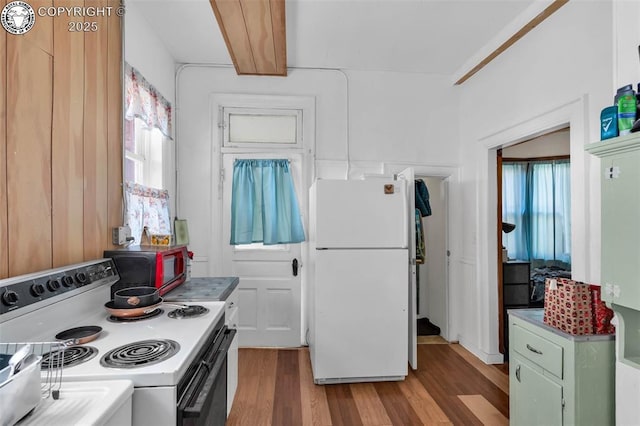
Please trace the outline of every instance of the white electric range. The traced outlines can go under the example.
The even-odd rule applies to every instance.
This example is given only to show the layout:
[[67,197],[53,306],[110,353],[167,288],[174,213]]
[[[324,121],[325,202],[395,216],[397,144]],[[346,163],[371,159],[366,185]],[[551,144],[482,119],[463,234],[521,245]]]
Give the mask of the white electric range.
[[[226,352],[235,333],[224,325],[224,302],[201,302],[190,304],[200,306],[187,308],[166,304],[141,319],[123,321],[110,316],[103,305],[110,300],[110,286],[120,278],[111,259],[101,260],[0,280],[0,350],[6,342],[33,342],[36,349],[38,343],[55,341],[55,335],[62,331],[81,326],[97,326],[103,329],[98,338],[83,345],[70,346],[65,350],[64,359],[72,363],[63,367],[60,392],[64,393],[64,384],[79,381],[99,381],[125,379],[133,382],[132,419],[134,425],[197,424],[223,425],[226,417]],[[43,376],[50,355],[43,355]],[[180,317],[181,312],[198,314],[193,317]]]

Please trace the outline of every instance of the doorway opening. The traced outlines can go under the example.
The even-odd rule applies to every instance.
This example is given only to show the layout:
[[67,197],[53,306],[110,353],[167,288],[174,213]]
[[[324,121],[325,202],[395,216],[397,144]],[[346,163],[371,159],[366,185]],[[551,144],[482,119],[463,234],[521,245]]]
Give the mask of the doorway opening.
[[508,332],[507,309],[540,308],[544,306],[544,284],[546,278],[571,278],[571,186],[570,131],[568,126],[497,150],[497,215],[499,342],[500,352],[508,359]]
[[502,286],[499,275],[502,270],[502,250],[498,243],[501,239],[501,229],[496,207],[498,203],[497,162],[497,150],[538,136],[569,127],[571,166],[571,275],[574,280],[587,281],[600,274],[599,229],[599,210],[594,215],[595,206],[599,204],[599,194],[592,190],[599,181],[599,174],[595,173],[597,164],[590,159],[584,148],[586,142],[590,140],[589,128],[586,124],[586,118],[589,114],[587,95],[556,105],[541,113],[506,127],[479,140],[483,147],[486,159],[479,164],[481,174],[484,178],[480,186],[480,210],[478,220],[479,251],[477,253],[477,267],[482,291],[479,295],[486,303],[477,304],[477,316],[482,322],[479,327],[484,336],[480,339],[486,349],[477,351],[478,355],[488,364],[503,363],[505,357],[499,350],[499,335],[502,329],[504,319],[501,314],[502,300],[498,301]]
[[448,276],[449,262],[448,239],[448,180],[440,176],[430,176],[416,175],[416,180],[422,180],[428,190],[431,215],[420,217],[424,238],[424,252],[423,261],[418,256],[416,284],[417,288],[417,323],[418,343],[429,340],[423,336],[441,336],[446,339],[448,335]]
[[269,243],[260,239],[251,239],[252,243],[231,243],[231,222],[233,178],[236,160],[283,160],[289,165],[284,174],[290,176],[304,230],[308,229],[307,222],[308,201],[307,192],[314,169],[315,100],[310,97],[228,94],[214,94],[212,98],[213,121],[218,129],[218,151],[213,160],[219,167],[220,175],[216,177],[219,212],[218,221],[213,225],[221,236],[216,249],[220,256],[220,275],[239,277],[238,294],[238,324],[239,346],[244,347],[298,347],[303,345],[305,325],[303,274],[299,270],[303,265],[303,248],[300,242]]

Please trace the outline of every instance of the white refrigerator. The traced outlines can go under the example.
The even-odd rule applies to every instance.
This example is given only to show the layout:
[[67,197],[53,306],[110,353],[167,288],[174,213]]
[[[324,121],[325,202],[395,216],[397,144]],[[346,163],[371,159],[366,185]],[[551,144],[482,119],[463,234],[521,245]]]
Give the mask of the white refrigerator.
[[408,285],[409,275],[407,182],[402,180],[317,180],[310,189],[310,243],[309,334],[308,339],[314,380],[316,384],[403,380],[407,374],[408,356]]

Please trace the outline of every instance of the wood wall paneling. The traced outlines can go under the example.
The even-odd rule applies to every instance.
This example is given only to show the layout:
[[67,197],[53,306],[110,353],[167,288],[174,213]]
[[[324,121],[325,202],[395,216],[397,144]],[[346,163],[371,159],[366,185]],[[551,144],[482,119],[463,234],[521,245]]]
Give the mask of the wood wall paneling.
[[[36,13],[34,26],[30,31],[19,37],[25,41],[32,43],[45,52],[52,56],[53,56],[53,39],[52,34],[53,32],[54,18],[49,16],[39,16],[37,11],[41,7],[48,8],[53,6],[53,0],[30,0],[26,3],[29,3]],[[61,19],[56,17],[55,19]]]
[[[108,198],[107,237],[112,228],[123,225],[123,193],[122,189],[123,169],[123,100],[122,96],[123,90],[122,65],[122,18],[112,15],[108,20],[107,88],[108,119],[107,142],[107,164]],[[109,4],[114,10],[122,5],[118,0],[109,0]],[[111,242],[109,238],[108,244],[112,247]]]
[[22,36],[7,35],[7,179],[9,276],[17,275],[51,267],[52,251],[51,194],[51,151],[52,87],[53,57]]
[[269,0],[240,0],[244,17],[246,27],[256,68],[257,74],[276,74],[276,61],[270,3]]
[[210,0],[215,15],[232,60],[238,74],[256,74],[257,71],[248,34],[246,28],[243,15],[243,11],[239,0]]
[[[0,95],[0,278],[27,273],[101,257],[104,249],[110,247],[110,228],[122,224],[122,75],[121,20],[118,16],[85,18],[97,22],[98,27],[96,32],[70,31],[69,21],[81,22],[84,18],[62,14],[54,18],[37,16],[33,29],[24,35],[0,34],[0,80],[2,84]],[[85,0],[55,0],[56,7],[85,6]],[[118,0],[91,0],[91,7],[120,6]],[[30,4],[35,9],[54,5],[51,0],[31,0]],[[3,7],[8,0],[0,0]]]
[[[2,30],[0,33],[0,81],[2,84],[2,88],[0,92],[0,279],[8,276],[8,246],[7,223],[7,169],[6,152],[7,154],[6,136],[7,132],[6,123],[6,112],[7,80],[6,70],[7,60],[6,31]],[[0,0],[0,7],[4,7],[6,0]]]
[[[82,262],[84,258],[83,210],[84,184],[83,180],[84,168],[84,32],[69,31],[70,22],[82,22],[84,18],[62,15],[55,18],[53,29],[54,34],[53,105],[52,152],[52,205],[54,250],[53,251],[53,267]],[[56,6],[67,7],[84,6],[84,0],[57,0]]]
[[[91,17],[98,25],[98,32],[85,32],[85,48],[84,57],[85,61],[84,122],[84,222],[84,259],[89,260],[102,257],[102,253],[109,243],[107,228],[108,195],[107,172],[108,151],[107,110],[107,62],[108,34],[107,29],[108,17]],[[107,0],[100,0],[93,3],[96,7],[107,7]]]

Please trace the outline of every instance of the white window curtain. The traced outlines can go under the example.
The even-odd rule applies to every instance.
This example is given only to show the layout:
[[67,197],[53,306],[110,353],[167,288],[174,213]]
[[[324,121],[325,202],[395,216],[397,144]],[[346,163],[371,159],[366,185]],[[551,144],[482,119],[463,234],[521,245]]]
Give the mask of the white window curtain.
[[132,120],[137,117],[144,122],[148,128],[158,128],[167,138],[171,139],[171,113],[172,109],[171,105],[137,70],[127,63],[125,63],[125,86],[126,90],[125,105],[125,116],[126,120]]
[[171,234],[171,228],[169,206],[169,194],[167,190],[151,188],[130,182],[125,182],[124,187],[125,215],[125,222],[130,227],[132,237],[136,239],[132,244],[140,244],[142,232],[145,226],[146,226],[151,234]]

